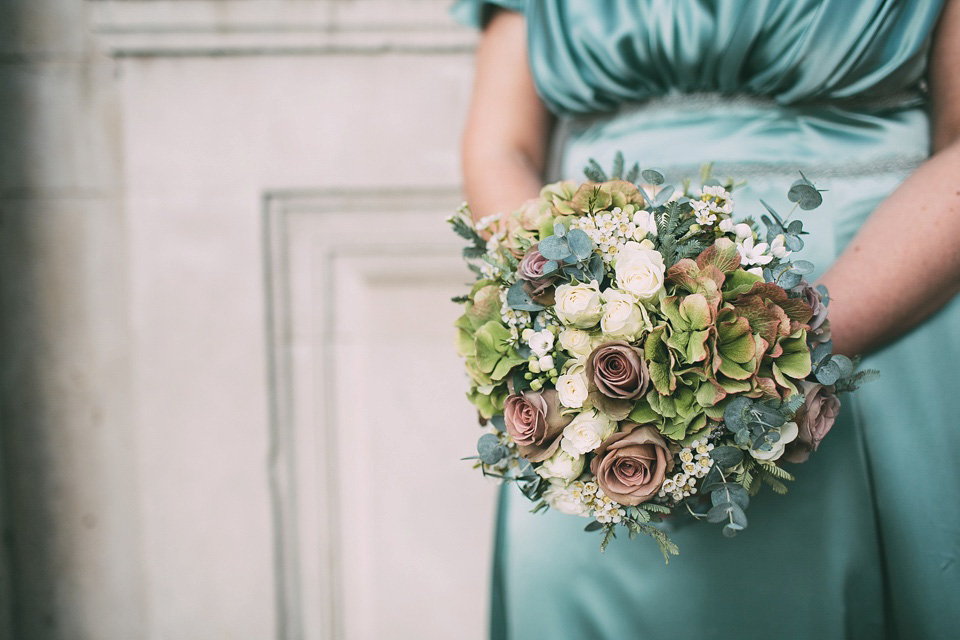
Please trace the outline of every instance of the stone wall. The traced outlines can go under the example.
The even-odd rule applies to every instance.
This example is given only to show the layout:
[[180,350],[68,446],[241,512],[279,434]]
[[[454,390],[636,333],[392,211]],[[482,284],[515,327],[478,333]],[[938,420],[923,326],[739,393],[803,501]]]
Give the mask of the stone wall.
[[445,0],[18,0],[0,5],[0,337],[3,392],[0,408],[5,569],[0,575],[0,631],[14,638],[119,640],[443,638],[484,636],[493,493],[459,458],[471,454],[476,438],[449,327],[458,310],[447,301],[468,279],[442,218],[458,203],[458,140],[469,92],[474,34],[451,23]]

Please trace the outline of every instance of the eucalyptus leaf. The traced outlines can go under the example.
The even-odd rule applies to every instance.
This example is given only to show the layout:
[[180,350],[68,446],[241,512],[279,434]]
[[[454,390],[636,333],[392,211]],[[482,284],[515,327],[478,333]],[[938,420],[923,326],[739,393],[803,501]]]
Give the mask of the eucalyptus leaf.
[[575,256],[580,260],[585,260],[592,254],[594,245],[587,233],[579,229],[572,229],[567,236],[567,240],[570,248]]
[[724,422],[728,429],[733,432],[738,432],[747,428],[748,422],[750,417],[749,412],[754,403],[751,399],[743,396],[738,396],[729,402],[724,410]]
[[564,237],[566,233],[566,227],[562,223],[558,222],[554,224],[554,235],[560,238]]
[[520,280],[511,286],[507,293],[507,304],[511,309],[525,311],[539,311],[545,308],[534,302],[530,296],[523,290],[524,281]]
[[756,424],[768,427],[778,428],[786,422],[786,417],[778,410],[761,403],[754,403],[750,410],[750,416],[748,420],[749,423]]
[[506,453],[506,449],[501,445],[497,436],[488,433],[480,437],[477,444],[477,449],[480,459],[484,464],[493,465],[500,461]]
[[745,488],[738,484],[729,482],[723,484],[721,488],[711,492],[711,502],[713,506],[723,505],[728,503],[732,503],[736,505],[741,509],[745,510],[749,503],[749,496]]
[[[764,200],[760,199],[761,205],[773,216],[776,221],[778,228],[785,231],[786,230],[783,223],[782,219],[778,213],[768,204]],[[769,220],[766,216],[762,216],[761,219],[766,226],[772,226]]]
[[844,378],[850,376],[854,370],[854,364],[847,356],[840,354],[834,354],[831,358],[831,362],[837,364],[839,371],[839,377]]
[[819,207],[822,203],[822,197],[818,190],[808,180],[802,179],[795,182],[788,191],[787,197],[792,202],[798,203],[801,209],[806,210],[811,210]]
[[797,273],[805,275],[813,272],[815,268],[814,264],[808,261],[804,260],[798,260],[792,263],[792,270]]
[[714,465],[704,478],[699,491],[704,494],[709,493],[723,486],[724,483],[723,478],[718,466]]
[[710,457],[719,465],[724,469],[728,469],[737,465],[743,460],[743,453],[741,449],[731,446],[721,446],[713,449],[710,453]]
[[813,363],[819,363],[829,358],[832,352],[832,340],[823,343],[819,343],[813,350],[811,355]]
[[832,358],[821,366],[815,370],[815,376],[818,382],[827,386],[835,384],[841,377],[841,372],[840,367]]
[[538,249],[542,256],[548,260],[553,260],[560,261],[572,254],[567,239],[554,235],[541,240],[538,245]]
[[654,201],[653,206],[658,207],[663,205],[668,202],[676,190],[673,185],[665,185],[657,194]]
[[665,180],[664,175],[659,170],[650,168],[642,171],[641,176],[644,182],[654,185],[661,185]]
[[802,274],[791,271],[787,271],[780,276],[777,280],[778,285],[785,289],[790,289],[799,285],[802,279]]
[[585,525],[584,531],[589,532],[598,531],[604,528],[603,524],[595,520]]
[[594,254],[590,259],[588,264],[588,268],[593,281],[602,282],[604,275],[604,267],[602,259],[598,254]]
[[803,240],[797,235],[791,234],[785,234],[784,245],[790,251],[800,251],[804,246]]

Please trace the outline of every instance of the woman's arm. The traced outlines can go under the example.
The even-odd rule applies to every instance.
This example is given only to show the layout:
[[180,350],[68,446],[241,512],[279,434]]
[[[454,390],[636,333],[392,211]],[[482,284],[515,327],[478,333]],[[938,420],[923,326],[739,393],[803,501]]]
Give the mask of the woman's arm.
[[931,55],[930,80],[933,109],[933,155],[875,210],[848,247],[821,280],[831,293],[830,318],[835,350],[848,355],[867,352],[905,332],[947,303],[960,289],[960,0],[951,0],[945,8],[936,31]]
[[498,212],[512,211],[529,198],[537,196],[541,188],[551,118],[535,90],[526,55],[526,26],[522,14],[500,10],[492,18],[483,33],[476,54],[474,90],[462,143],[462,161],[466,194],[475,218]]

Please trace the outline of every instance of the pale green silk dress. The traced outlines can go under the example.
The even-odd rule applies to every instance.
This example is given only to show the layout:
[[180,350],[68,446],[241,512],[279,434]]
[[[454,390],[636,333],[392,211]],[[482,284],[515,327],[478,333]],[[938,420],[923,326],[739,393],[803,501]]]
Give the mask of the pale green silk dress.
[[[597,535],[582,532],[586,520],[557,513],[529,514],[531,504],[512,486],[502,491],[497,528],[491,634],[496,639],[754,638],[803,639],[877,638],[930,639],[960,638],[960,298],[892,344],[866,357],[863,365],[882,370],[881,378],[846,400],[841,419],[809,462],[791,467],[797,477],[786,497],[763,491],[748,507],[749,529],[731,541],[709,524],[678,524],[670,534],[682,551],[666,567],[653,541],[617,539],[602,556]],[[740,216],[761,214],[760,198],[787,211],[786,190],[801,170],[825,192],[822,208],[800,215],[809,233],[801,256],[826,269],[874,209],[929,155],[929,118],[924,94],[930,39],[941,9],[939,0],[504,0],[495,3],[462,0],[453,9],[459,19],[481,26],[495,4],[526,13],[531,71],[541,98],[559,118],[561,134],[554,148],[555,178],[582,179],[582,168],[590,157],[609,167],[615,152],[675,176],[697,176],[701,163],[715,162],[714,175],[748,180],[748,186],[734,194]],[[909,226],[912,213],[906,210],[901,223]]]

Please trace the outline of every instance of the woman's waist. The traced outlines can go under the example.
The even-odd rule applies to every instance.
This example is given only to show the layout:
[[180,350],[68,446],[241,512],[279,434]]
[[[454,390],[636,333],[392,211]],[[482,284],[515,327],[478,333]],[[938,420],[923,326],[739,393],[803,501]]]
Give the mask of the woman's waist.
[[560,177],[578,179],[582,168],[591,157],[602,163],[619,150],[631,161],[679,175],[696,175],[702,163],[714,162],[718,174],[750,177],[762,175],[796,176],[799,170],[813,177],[853,177],[886,173],[908,173],[929,155],[929,118],[924,106],[896,106],[883,110],[868,110],[834,104],[783,106],[761,98],[690,95],[672,96],[622,108],[614,112],[568,119],[562,123],[558,141]]

